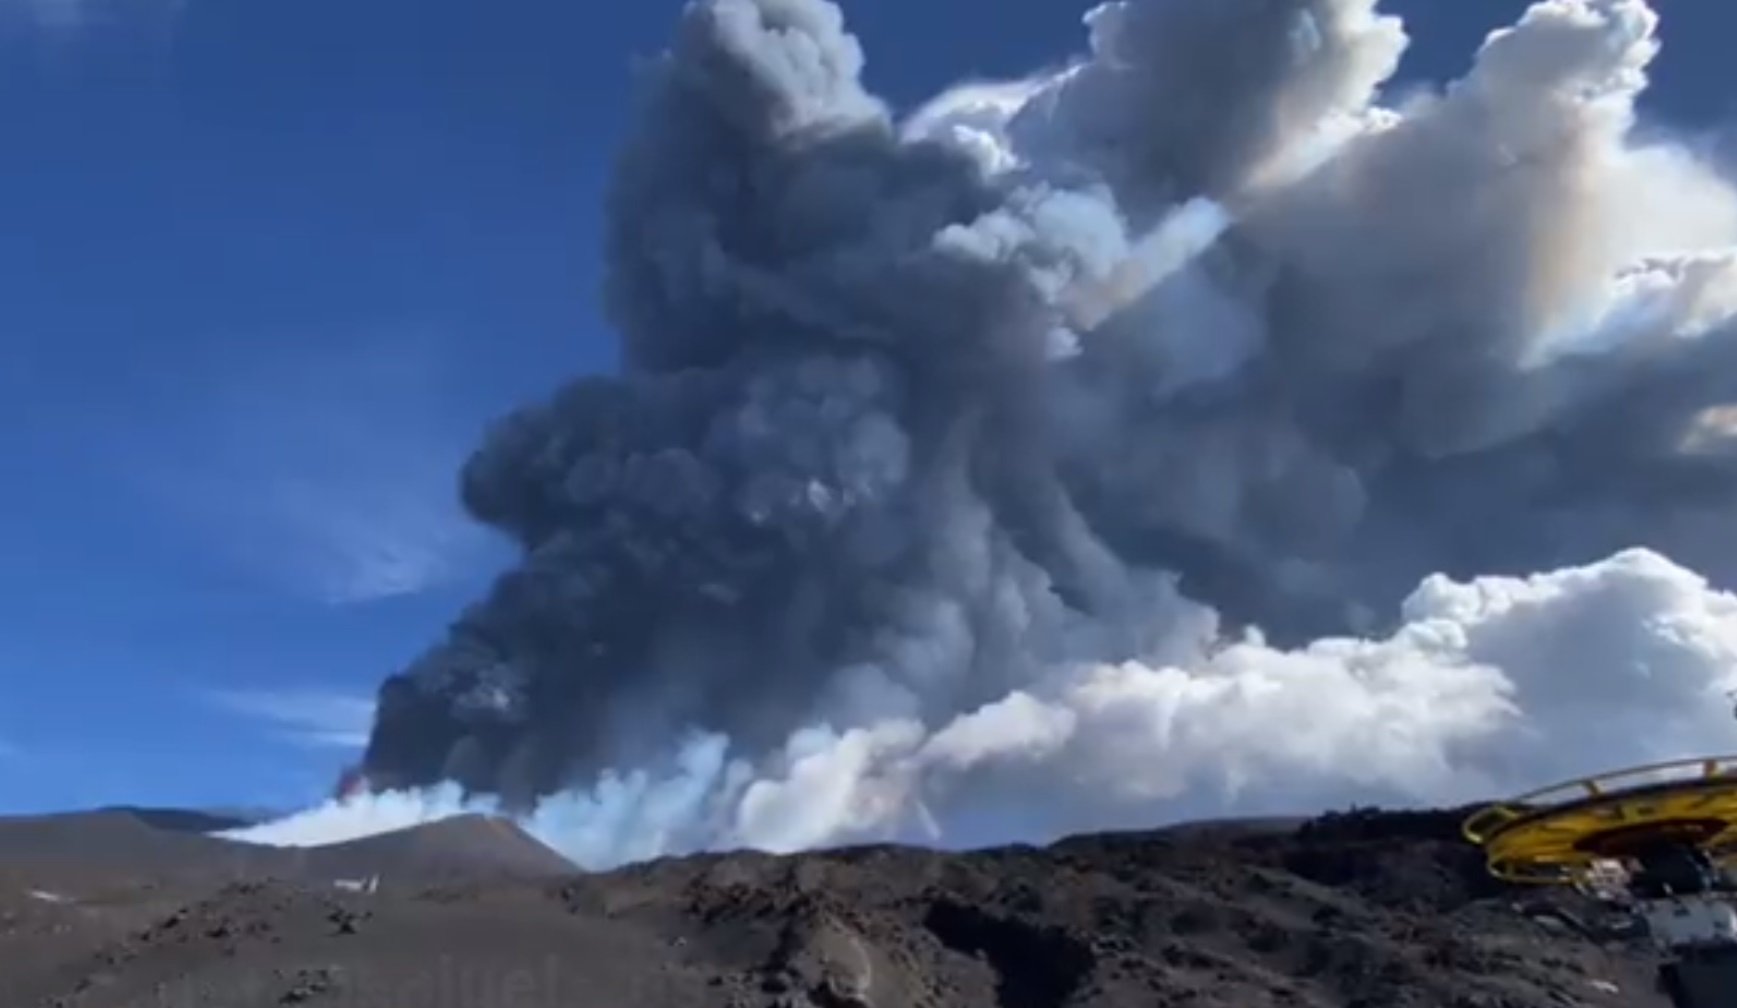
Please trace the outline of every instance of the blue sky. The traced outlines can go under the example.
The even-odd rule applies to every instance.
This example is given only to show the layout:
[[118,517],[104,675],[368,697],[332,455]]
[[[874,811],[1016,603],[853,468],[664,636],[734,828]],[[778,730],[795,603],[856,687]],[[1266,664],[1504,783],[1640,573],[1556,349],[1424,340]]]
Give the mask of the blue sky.
[[[613,342],[597,318],[599,194],[624,125],[632,60],[662,45],[679,0],[278,0],[0,0],[0,701],[0,812],[123,802],[297,804],[323,795],[367,728],[368,697],[380,678],[415,654],[504,560],[504,546],[464,521],[453,499],[454,471],[488,420],[570,374],[613,367]],[[1061,59],[1080,43],[1084,0],[846,0],[879,93],[908,106],[959,76],[1012,74]],[[1653,98],[1655,111],[1686,130],[1720,129],[1737,109],[1737,85],[1724,58],[1737,18],[1728,0],[1664,0],[1666,51]],[[1411,0],[1394,3],[1418,39],[1406,75],[1434,79],[1458,72],[1484,33],[1522,8],[1520,0]]]

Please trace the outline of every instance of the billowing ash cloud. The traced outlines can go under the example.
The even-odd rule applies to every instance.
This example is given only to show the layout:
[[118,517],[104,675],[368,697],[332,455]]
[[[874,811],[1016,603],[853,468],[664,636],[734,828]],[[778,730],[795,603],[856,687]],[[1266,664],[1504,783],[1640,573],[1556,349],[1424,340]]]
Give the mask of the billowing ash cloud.
[[1089,52],[1057,75],[959,88],[901,122],[861,86],[862,51],[824,0],[695,0],[654,70],[609,203],[607,305],[624,347],[622,375],[585,378],[502,422],[465,469],[469,509],[522,543],[525,558],[429,652],[385,685],[365,769],[382,790],[442,783],[523,812],[596,864],[716,843],[788,848],[887,834],[971,841],[1138,822],[1207,808],[1374,797],[1462,797],[1608,762],[1719,745],[1737,648],[1737,539],[1726,531],[1737,478],[1737,195],[1682,147],[1636,139],[1633,106],[1655,52],[1655,16],[1642,0],[1544,0],[1486,43],[1465,80],[1398,108],[1377,104],[1407,38],[1370,0],[1126,0],[1091,13]]

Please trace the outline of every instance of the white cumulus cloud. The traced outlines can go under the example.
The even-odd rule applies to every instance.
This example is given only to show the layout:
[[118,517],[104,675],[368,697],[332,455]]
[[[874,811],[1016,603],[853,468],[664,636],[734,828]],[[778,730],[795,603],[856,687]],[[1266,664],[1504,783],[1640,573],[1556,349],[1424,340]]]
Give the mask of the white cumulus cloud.
[[[1204,642],[1188,660],[1074,666],[931,730],[896,717],[846,731],[806,728],[761,763],[731,760],[721,737],[696,737],[671,752],[667,766],[604,776],[588,788],[548,799],[523,821],[532,832],[586,865],[602,866],[718,845],[786,851],[865,839],[948,840],[933,831],[953,807],[1002,808],[1040,837],[1082,824],[1128,826],[1186,814],[1288,812],[1371,798],[1410,803],[1457,803],[1524,789],[1578,773],[1737,748],[1726,694],[1737,686],[1737,598],[1656,554],[1637,549],[1588,566],[1521,578],[1427,579],[1406,602],[1404,624],[1385,637],[1324,639],[1295,650],[1275,649],[1254,638]],[[340,800],[239,835],[257,842],[291,845],[328,843],[467,812],[497,812],[493,800],[468,800],[448,786]]]

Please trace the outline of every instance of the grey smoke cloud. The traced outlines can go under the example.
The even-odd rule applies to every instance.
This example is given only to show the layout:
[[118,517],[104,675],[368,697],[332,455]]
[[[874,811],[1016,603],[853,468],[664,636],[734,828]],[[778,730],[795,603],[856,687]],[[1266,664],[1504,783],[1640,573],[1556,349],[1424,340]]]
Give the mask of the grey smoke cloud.
[[[1645,86],[1657,18],[1642,0],[1546,0],[1485,44],[1468,76],[1439,94],[1389,109],[1375,99],[1407,43],[1401,25],[1365,0],[1127,0],[1092,13],[1088,53],[1057,75],[961,87],[900,122],[861,85],[862,51],[825,0],[695,0],[649,80],[608,204],[606,306],[625,348],[621,375],[583,378],[501,422],[464,469],[466,506],[520,543],[525,557],[431,649],[384,685],[365,769],[379,789],[441,785],[531,814],[594,862],[730,841],[783,848],[896,831],[1057,830],[1153,817],[1162,808],[1301,795],[1468,793],[1555,767],[1552,745],[1581,727],[1556,711],[1592,703],[1654,705],[1711,738],[1698,706],[1725,683],[1737,559],[1725,530],[1737,472],[1737,196],[1685,147],[1634,140],[1633,101]],[[1597,677],[1570,689],[1569,637],[1611,636]]]

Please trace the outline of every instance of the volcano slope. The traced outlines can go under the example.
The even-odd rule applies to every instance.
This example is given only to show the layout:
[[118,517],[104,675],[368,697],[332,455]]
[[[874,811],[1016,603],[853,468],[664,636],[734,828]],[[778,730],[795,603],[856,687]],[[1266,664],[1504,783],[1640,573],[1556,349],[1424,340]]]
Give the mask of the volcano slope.
[[[762,1008],[1063,1008],[1067,1006],[1315,1006],[1497,1008],[1666,1004],[1651,989],[1649,960],[1639,944],[1599,943],[1515,912],[1516,901],[1538,899],[1487,879],[1478,852],[1456,838],[1457,813],[1353,813],[1302,823],[1227,824],[1068,839],[1047,848],[1017,847],[957,854],[874,846],[788,857],[735,853],[663,860],[604,874],[552,873],[505,824],[476,820],[311,851],[214,850],[228,842],[193,836],[145,847],[153,856],[131,876],[101,856],[82,887],[60,853],[29,849],[17,824],[0,823],[7,868],[0,885],[0,1004],[92,1007],[346,1005],[484,1008],[561,1006]],[[380,873],[377,892],[349,892],[323,872]],[[54,867],[54,891],[30,878],[37,865]],[[114,855],[88,835],[78,856]],[[109,819],[82,827],[139,836]],[[185,861],[165,852],[191,839]],[[202,879],[198,862],[219,866]]]

